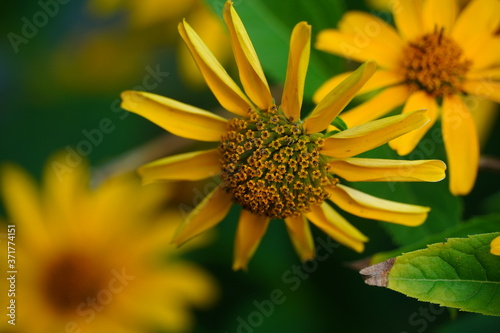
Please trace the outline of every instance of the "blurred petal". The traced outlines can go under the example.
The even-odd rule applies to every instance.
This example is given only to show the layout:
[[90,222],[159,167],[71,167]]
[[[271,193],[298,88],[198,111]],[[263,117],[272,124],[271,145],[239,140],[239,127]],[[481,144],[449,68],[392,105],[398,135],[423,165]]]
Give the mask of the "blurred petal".
[[389,142],[390,147],[396,151],[401,156],[409,154],[415,148],[422,138],[433,125],[438,117],[438,106],[435,98],[422,91],[415,91],[408,99],[402,112],[404,114],[420,109],[427,109],[426,115],[429,117],[430,121],[423,126],[399,137]]
[[376,63],[372,61],[369,61],[362,65],[347,78],[326,95],[321,102],[317,105],[309,116],[305,119],[304,124],[307,133],[314,133],[319,132],[327,128],[330,123],[345,107],[352,99],[366,82],[373,74],[377,67]]
[[455,195],[466,195],[471,191],[476,179],[479,160],[479,141],[474,121],[468,109],[459,96],[452,95],[444,97],[443,104],[442,127],[443,137],[446,149],[449,168],[450,186],[451,192]]
[[467,93],[485,98],[500,103],[500,82],[497,82],[482,80],[478,81],[468,81],[464,82],[462,87]]
[[484,45],[484,41],[493,35],[500,25],[500,2],[496,0],[478,0],[470,2],[461,13],[453,27],[451,34],[453,38],[462,48],[464,52],[464,58],[473,59],[485,51],[480,47]]
[[[487,70],[491,67],[500,65],[500,36],[496,36],[482,37],[483,41],[484,40],[478,48],[479,52],[475,55],[473,59],[471,69],[468,71],[473,73],[476,70]],[[491,77],[484,77],[484,79],[491,79]],[[489,52],[480,52],[485,49]],[[496,80],[499,80],[497,73],[497,76]],[[469,76],[468,73],[465,75]]]
[[[500,66],[495,67],[483,69],[481,70],[471,70],[466,73],[466,77],[467,81],[471,80],[471,81],[475,80],[480,81],[500,81]],[[496,54],[500,54],[500,51],[499,53]]]
[[349,158],[341,160],[334,160],[329,163],[331,170],[334,174],[351,182],[364,181],[389,181],[387,182],[402,181],[407,182],[418,181],[435,182],[444,179],[445,175],[446,166],[442,161],[436,160],[417,160],[413,161],[401,160],[372,159],[370,158]]
[[430,208],[426,207],[401,203],[387,200],[375,197],[349,187],[338,184],[336,186],[330,187],[325,187],[330,195],[330,200],[344,210],[354,215],[366,218],[410,226],[417,226],[423,223],[426,219]]
[[220,185],[217,188],[206,196],[201,203],[196,206],[179,227],[172,241],[175,245],[180,245],[206,231],[213,227],[222,221],[229,211],[232,204],[231,197]]
[[131,91],[126,91],[121,94],[122,100],[121,107],[127,110],[138,114],[177,136],[202,141],[220,141],[221,136],[227,132],[227,120],[221,117],[206,111],[162,96],[145,92]]
[[429,120],[423,110],[410,113],[398,115],[377,120],[361,125],[350,128],[333,135],[325,139],[325,143],[322,152],[322,154],[338,158],[346,158],[351,157],[372,149],[426,124]]
[[296,120],[300,119],[300,111],[303,99],[304,84],[309,61],[310,52],[311,26],[304,22],[302,22],[296,25],[292,33],[287,69],[286,78],[281,103],[281,107],[285,115],[289,118]]
[[[388,71],[379,69],[373,75],[363,86],[356,95],[358,95],[392,85],[398,84],[404,81],[404,78],[395,72]],[[320,87],[315,93],[313,97],[313,101],[317,104],[334,88],[342,81],[349,76],[353,72],[346,72],[335,76],[328,80],[324,83]]]
[[415,39],[424,34],[424,31],[422,19],[422,5],[423,1],[405,0],[401,0],[392,2],[392,11],[394,18],[395,23],[401,36],[407,40],[411,41]]
[[297,253],[300,257],[302,261],[305,261],[314,258],[314,243],[308,221],[307,221],[303,215],[298,216],[293,216],[285,218],[285,222],[287,227],[288,233],[291,239],[295,249]]
[[242,116],[248,116],[248,110],[254,108],[252,104],[237,85],[227,73],[200,38],[187,22],[183,21],[179,26],[179,31],[186,44],[212,92],[218,100],[222,107],[229,111]]
[[345,112],[341,113],[340,117],[344,120],[349,127],[357,126],[381,117],[405,102],[410,94],[409,88],[405,85],[397,85],[397,86],[386,88],[375,96],[371,98],[359,105]]
[[24,233],[23,236],[26,240],[26,245],[35,247],[44,246],[48,243],[48,232],[44,224],[43,208],[41,204],[41,198],[34,179],[22,169],[14,165],[8,164],[2,166],[1,173],[0,189],[5,209],[8,215],[10,224],[15,224]]
[[486,99],[470,95],[463,98],[465,103],[469,109],[471,113],[475,123],[479,137],[480,142],[482,148],[486,144],[495,126],[498,115],[498,104]]
[[233,270],[237,270],[241,269],[246,270],[249,261],[254,254],[261,240],[267,229],[270,220],[268,217],[256,215],[242,208],[237,230],[235,248],[233,266]]
[[395,68],[399,63],[401,52],[400,48],[396,45],[387,45],[379,35],[373,38],[361,33],[345,32],[334,29],[325,29],[318,33],[315,45],[316,49],[337,55],[360,62],[364,62],[370,60],[374,60],[383,68]]
[[495,255],[500,256],[500,236],[498,237],[496,237],[490,244],[491,250],[490,248],[490,253]]
[[424,1],[423,4],[422,22],[425,33],[432,33],[436,31],[436,29],[444,28],[444,33],[449,34],[453,25],[454,24],[459,10],[458,5],[456,0],[441,0],[435,1]]
[[217,148],[212,150],[192,152],[175,155],[166,157],[147,164],[139,168],[138,172],[142,179],[144,184],[148,184],[156,181],[169,180],[189,180],[193,181],[211,177],[220,173],[220,155]]
[[262,110],[266,110],[274,104],[267,81],[256,53],[251,41],[242,22],[237,13],[234,9],[231,0],[225,3],[223,14],[224,20],[230,31],[233,51],[239,71],[240,80],[247,94],[254,103]]
[[361,41],[361,38],[369,39],[371,43],[377,43],[388,52],[400,53],[405,44],[394,28],[379,18],[366,12],[356,11],[347,11],[338,24],[339,30],[345,33],[354,33],[358,35],[358,41]]
[[364,248],[364,243],[368,241],[368,238],[348,222],[331,207],[325,201],[320,205],[312,206],[310,212],[306,214],[306,217],[314,224],[335,240],[342,244],[351,248],[358,252],[363,252]]

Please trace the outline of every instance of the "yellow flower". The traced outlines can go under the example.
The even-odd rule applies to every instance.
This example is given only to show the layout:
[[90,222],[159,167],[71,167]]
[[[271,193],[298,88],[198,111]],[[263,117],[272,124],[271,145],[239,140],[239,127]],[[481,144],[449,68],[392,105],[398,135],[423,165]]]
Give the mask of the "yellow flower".
[[[401,155],[409,154],[440,115],[442,120],[442,131],[450,169],[450,191],[456,195],[464,195],[470,192],[475,182],[479,159],[479,147],[477,130],[470,112],[482,112],[480,100],[485,98],[500,103],[500,36],[494,34],[500,25],[500,2],[496,0],[474,0],[461,11],[455,0],[432,1],[428,0],[405,0],[394,2],[393,13],[397,31],[377,17],[366,13],[353,11],[346,13],[339,23],[339,30],[329,29],[319,32],[316,45],[318,49],[359,61],[375,59],[380,67],[360,93],[382,89],[380,93],[364,103],[342,114],[342,118],[350,127],[369,120],[378,118],[404,103],[403,113],[426,107],[431,121],[418,130],[390,142],[391,147]],[[345,73],[328,80],[315,94],[314,101],[319,101],[331,88],[349,74]]]
[[495,255],[500,256],[500,236],[493,239],[493,240],[490,244],[491,249],[490,250],[491,253]]
[[[164,204],[166,189],[162,186],[144,187],[136,177],[126,176],[110,179],[93,189],[88,188],[88,171],[85,167],[57,169],[63,163],[58,159],[48,164],[44,174],[44,186],[40,191],[33,180],[20,168],[10,165],[4,167],[0,180],[4,203],[10,219],[7,225],[15,225],[15,233],[12,239],[15,261],[12,267],[7,268],[6,238],[1,241],[5,250],[1,251],[2,284],[7,282],[5,274],[11,278],[9,271],[15,271],[15,295],[2,294],[1,303],[4,310],[15,300],[15,326],[8,323],[4,313],[0,326],[0,331],[29,333],[66,332],[116,332],[120,333],[145,332],[154,327],[180,332],[188,330],[194,322],[189,308],[210,306],[217,295],[217,287],[212,277],[198,266],[178,258],[178,250],[172,245],[165,245],[165,238],[172,236],[178,221],[182,219],[177,209],[166,211],[160,209]],[[2,285],[4,291],[9,289]]]
[[243,206],[237,230],[233,269],[245,269],[262,238],[271,219],[284,219],[294,246],[303,260],[313,258],[314,247],[308,220],[339,242],[361,253],[368,238],[351,225],[324,200],[328,198],[342,209],[359,216],[412,226],[422,224],[430,208],[393,202],[376,198],[340,184],[335,175],[351,181],[437,181],[443,179],[445,166],[441,161],[402,161],[356,158],[352,157],[369,150],[425,124],[429,119],[421,112],[410,113],[365,124],[338,132],[326,132],[330,124],[377,68],[375,62],[367,62],[330,92],[304,121],[300,120],[303,89],[309,59],[311,27],[304,22],[297,24],[292,32],[287,74],[280,106],[275,105],[258,58],[247,33],[231,2],[227,1],[224,10],[224,19],[231,34],[233,49],[245,94],[230,77],[187,22],[181,22],[179,29],[209,87],[224,108],[239,117],[228,120],[201,109],[164,97],[145,92],[127,91],[122,94],[122,107],[143,116],[176,135],[201,141],[219,142],[218,148],[167,157],[141,167],[139,171],[146,183],[164,180],[197,180],[220,174],[221,183],[196,207],[179,228],[173,242],[181,244],[216,225],[225,217],[233,203]]
[[[224,62],[228,61],[230,57],[230,50],[228,36],[220,20],[203,0],[186,0],[182,1],[172,0],[89,0],[88,5],[91,12],[98,16],[108,16],[124,10],[127,14],[127,19],[131,29],[125,37],[130,39],[128,43],[121,43],[128,46],[137,44],[140,49],[144,44],[148,44],[151,51],[164,47],[166,43],[174,44],[177,54],[181,77],[190,85],[199,86],[204,82],[184,45],[178,45],[179,39],[169,33],[179,20],[187,17],[194,27],[198,29],[208,46],[215,52],[216,56]],[[138,51],[129,49],[128,52],[138,53]],[[115,59],[122,57],[123,55],[116,55]],[[93,61],[100,63],[99,59]],[[113,30],[114,35],[118,33]]]

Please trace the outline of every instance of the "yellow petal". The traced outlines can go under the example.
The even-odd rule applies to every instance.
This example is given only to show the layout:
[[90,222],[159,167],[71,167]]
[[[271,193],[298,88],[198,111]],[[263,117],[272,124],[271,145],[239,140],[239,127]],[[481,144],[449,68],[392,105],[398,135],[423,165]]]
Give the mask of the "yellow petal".
[[401,160],[393,160],[362,158],[350,158],[341,160],[334,160],[329,163],[331,170],[334,174],[351,182],[362,181],[387,181],[391,182],[398,181],[406,181],[404,182],[418,181],[435,182],[444,179],[445,175],[446,166],[442,161],[436,160],[417,160],[413,161]]
[[430,208],[426,207],[401,203],[387,200],[375,197],[354,189],[338,184],[337,186],[325,188],[330,195],[330,200],[342,209],[354,215],[366,218],[410,226],[417,226],[422,224],[426,219]]
[[424,1],[423,6],[422,21],[423,19],[423,27],[426,33],[432,33],[439,29],[444,28],[444,33],[449,34],[457,16],[459,8],[456,0],[442,0],[434,1]]
[[285,115],[289,118],[296,120],[300,119],[300,111],[302,104],[305,79],[309,61],[310,51],[311,27],[306,22],[302,22],[296,25],[292,33],[287,69],[286,78],[281,102],[281,106]]
[[185,153],[167,157],[154,161],[143,166],[138,169],[138,173],[142,178],[144,184],[147,184],[158,181],[175,180],[188,180],[193,181],[208,178],[216,175],[220,173],[220,155],[217,148],[210,150]]
[[500,256],[500,236],[498,237],[496,237],[490,244],[491,250],[490,248],[490,253],[495,255]]
[[481,97],[500,103],[500,82],[497,82],[482,80],[478,81],[468,81],[464,82],[462,88],[469,94]]
[[215,226],[227,215],[232,204],[231,197],[220,185],[205,197],[186,218],[179,227],[172,241],[175,244],[180,245]]
[[[382,88],[392,85],[398,84],[404,81],[404,78],[399,75],[395,72],[378,69],[373,75],[363,86],[359,91],[357,95],[361,95],[361,94]],[[353,72],[347,72],[335,76],[328,80],[320,86],[313,96],[313,101],[317,104],[334,88],[341,82]]]
[[[360,62],[364,62],[368,60],[374,60],[383,68],[394,68],[400,63],[402,43],[395,44],[391,44],[382,38],[386,36],[381,28],[383,23],[379,25],[380,20],[372,16],[369,17],[378,30],[374,31],[368,30],[362,31],[368,26],[356,27],[357,31],[345,31],[333,29],[326,29],[319,32],[314,46],[316,49],[337,55]],[[370,22],[367,29],[373,29]]]
[[365,102],[345,112],[341,113],[341,117],[349,127],[360,125],[372,120],[377,119],[404,103],[410,94],[408,87],[405,85],[399,85],[387,88]]
[[[195,30],[216,58],[222,64],[230,63],[232,60],[232,52],[230,44],[230,39],[225,26],[218,16],[209,6],[196,6],[189,12],[187,20],[190,22],[191,27]],[[175,48],[177,52],[176,60],[178,64],[180,76],[188,85],[198,89],[206,86],[205,81],[187,47],[181,39],[179,39]]]
[[376,16],[360,11],[347,11],[338,24],[339,30],[345,33],[355,33],[361,38],[369,39],[371,42],[380,43],[389,52],[396,52],[404,47],[405,43],[398,34],[394,28]]
[[285,222],[287,227],[288,233],[291,239],[295,249],[297,253],[300,257],[302,261],[305,261],[314,258],[314,243],[309,225],[309,224],[303,215],[299,216],[293,216],[285,218]]
[[364,248],[364,243],[368,241],[368,238],[346,220],[324,201],[321,205],[312,206],[311,211],[305,215],[309,220],[335,240],[342,244],[351,248],[358,252],[363,252]]
[[251,41],[242,22],[234,8],[231,1],[226,1],[223,13],[224,19],[230,31],[233,50],[239,72],[240,79],[245,91],[252,101],[262,110],[266,110],[274,104],[267,81],[256,53]]
[[[468,71],[473,73],[477,70],[488,69],[493,66],[497,66],[500,65],[500,36],[495,36],[493,37],[484,37],[484,41],[478,48],[479,52],[475,55],[473,59],[471,69]],[[491,76],[486,76],[481,78],[483,79],[490,80],[495,78]],[[487,48],[488,52],[481,52]],[[497,73],[496,75],[496,80],[499,80]],[[467,77],[470,76],[466,73]],[[497,71],[498,74],[498,68]]]
[[477,0],[470,2],[468,6],[462,11],[455,24],[452,31],[452,38],[461,46],[464,53],[464,57],[468,59],[474,59],[484,53],[483,47],[485,39],[489,38],[493,35],[500,25],[500,2],[496,0]]
[[234,81],[230,77],[222,66],[196,33],[184,20],[178,27],[181,36],[187,45],[205,80],[219,102],[225,109],[238,115],[247,116],[249,110],[254,108],[252,104]]
[[22,238],[26,239],[26,245],[31,246],[35,249],[39,246],[49,244],[49,235],[45,224],[41,202],[41,198],[34,179],[23,170],[15,165],[5,164],[1,170],[0,188],[5,209],[8,215],[10,224],[16,224],[18,231],[25,233]]
[[377,67],[376,63],[372,61],[369,61],[362,65],[347,78],[326,95],[314,109],[310,115],[305,119],[304,124],[307,133],[314,133],[319,132],[327,128],[330,123],[345,107],[352,99],[366,82],[373,74]]
[[246,270],[248,263],[253,256],[261,240],[267,229],[270,219],[264,216],[255,215],[244,209],[241,212],[236,235],[233,265],[233,270],[237,270],[241,269]]
[[354,156],[366,151],[370,150],[383,144],[410,131],[420,127],[427,123],[429,119],[425,114],[425,110],[421,110],[414,112],[385,118],[377,120],[361,125],[350,128],[325,139],[325,143],[322,152],[322,154],[338,158],[346,158]]
[[474,185],[477,174],[477,170],[479,162],[479,141],[474,121],[467,107],[463,102],[459,96],[451,95],[444,98],[443,104],[442,127],[443,137],[447,154],[447,158],[449,167],[450,189],[454,195],[465,195],[469,193]]
[[419,128],[401,136],[389,142],[390,147],[396,151],[399,155],[403,156],[408,154],[413,151],[413,150],[427,132],[434,124],[438,116],[438,107],[435,98],[422,91],[415,91],[408,99],[402,112],[404,114],[420,109],[427,109],[427,113],[426,113],[430,120],[427,124]]
[[395,23],[401,36],[407,40],[411,41],[415,39],[424,34],[424,31],[422,19],[422,5],[423,1],[407,0],[402,0],[398,1],[393,1],[392,5],[392,12],[394,17]]
[[[466,79],[471,81],[476,80],[480,81],[481,80],[487,80],[500,81],[500,66],[495,67],[483,69],[476,70],[472,70],[466,73]],[[500,52],[496,53],[500,55]]]
[[221,136],[227,132],[227,120],[211,113],[195,107],[161,96],[152,93],[133,91],[126,91],[121,94],[122,102],[121,107],[127,110],[140,115],[168,131],[178,136],[201,141],[220,141]]

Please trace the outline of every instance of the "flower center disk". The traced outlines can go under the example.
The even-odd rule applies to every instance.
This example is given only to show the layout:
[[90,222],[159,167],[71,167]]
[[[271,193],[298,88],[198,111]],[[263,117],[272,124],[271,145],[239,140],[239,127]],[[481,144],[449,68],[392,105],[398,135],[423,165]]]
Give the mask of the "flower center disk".
[[292,121],[285,116],[281,110],[274,106],[264,111],[251,111],[250,116],[244,119],[233,119],[229,122],[228,131],[222,138],[219,147],[221,158],[221,175],[223,186],[232,196],[234,201],[254,214],[266,216],[272,218],[283,218],[295,215],[299,215],[310,210],[311,205],[320,204],[329,196],[323,187],[333,182],[328,173],[328,166],[326,158],[319,153],[324,143],[323,134],[317,133],[310,135],[306,133],[301,123]]
[[42,289],[48,302],[55,311],[65,314],[73,313],[82,303],[87,302],[88,298],[95,298],[100,290],[106,287],[106,279],[108,278],[99,267],[96,267],[95,261],[85,256],[74,253],[67,253],[56,260],[48,268],[45,275],[42,279]]
[[430,34],[424,35],[408,45],[403,52],[402,73],[414,90],[424,90],[431,95],[435,97],[441,97],[459,92],[466,73],[471,67],[471,61],[463,59],[461,47],[454,41],[443,34],[443,29]]

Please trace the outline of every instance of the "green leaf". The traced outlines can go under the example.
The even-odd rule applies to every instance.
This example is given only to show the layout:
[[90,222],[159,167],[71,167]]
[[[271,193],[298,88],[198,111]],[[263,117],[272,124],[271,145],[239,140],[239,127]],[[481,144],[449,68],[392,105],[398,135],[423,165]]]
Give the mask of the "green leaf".
[[500,214],[490,214],[492,215],[476,217],[438,233],[430,235],[415,243],[390,251],[378,253],[372,256],[370,263],[375,264],[402,254],[424,248],[429,244],[440,242],[447,238],[456,237],[466,237],[469,235],[494,232],[498,231],[500,228]]
[[[248,1],[234,0],[234,6],[242,20],[245,27],[256,50],[257,54],[267,76],[280,83],[285,82],[286,71],[291,33],[295,25],[301,21],[306,21],[313,26],[313,34],[317,33],[314,14],[318,12],[324,13],[320,17],[322,21],[322,26],[326,25],[326,14],[330,15],[331,27],[334,27],[342,12],[343,6],[327,0],[309,2],[304,6],[303,1],[295,0],[286,3],[276,2],[282,10],[271,10],[269,1],[257,0]],[[304,97],[309,100],[317,88],[331,76],[339,72],[341,63],[337,60],[324,62],[312,51],[306,80]],[[225,0],[206,0],[208,5],[212,7],[217,14],[221,14]],[[305,15],[300,19],[296,14],[297,20],[292,22],[282,11],[286,8]],[[298,8],[307,7],[307,11],[300,12]]]
[[386,287],[417,299],[449,307],[454,307],[464,311],[500,316],[500,256],[496,256],[490,253],[490,242],[495,238],[500,236],[499,232],[470,236],[466,238],[449,238],[446,243],[439,243],[431,245],[426,249],[415,251],[361,270],[361,274],[370,276],[364,281],[368,284]]
[[337,128],[342,131],[348,129],[348,127],[346,123],[342,120],[342,118],[337,116],[331,123],[331,125],[335,126]]

